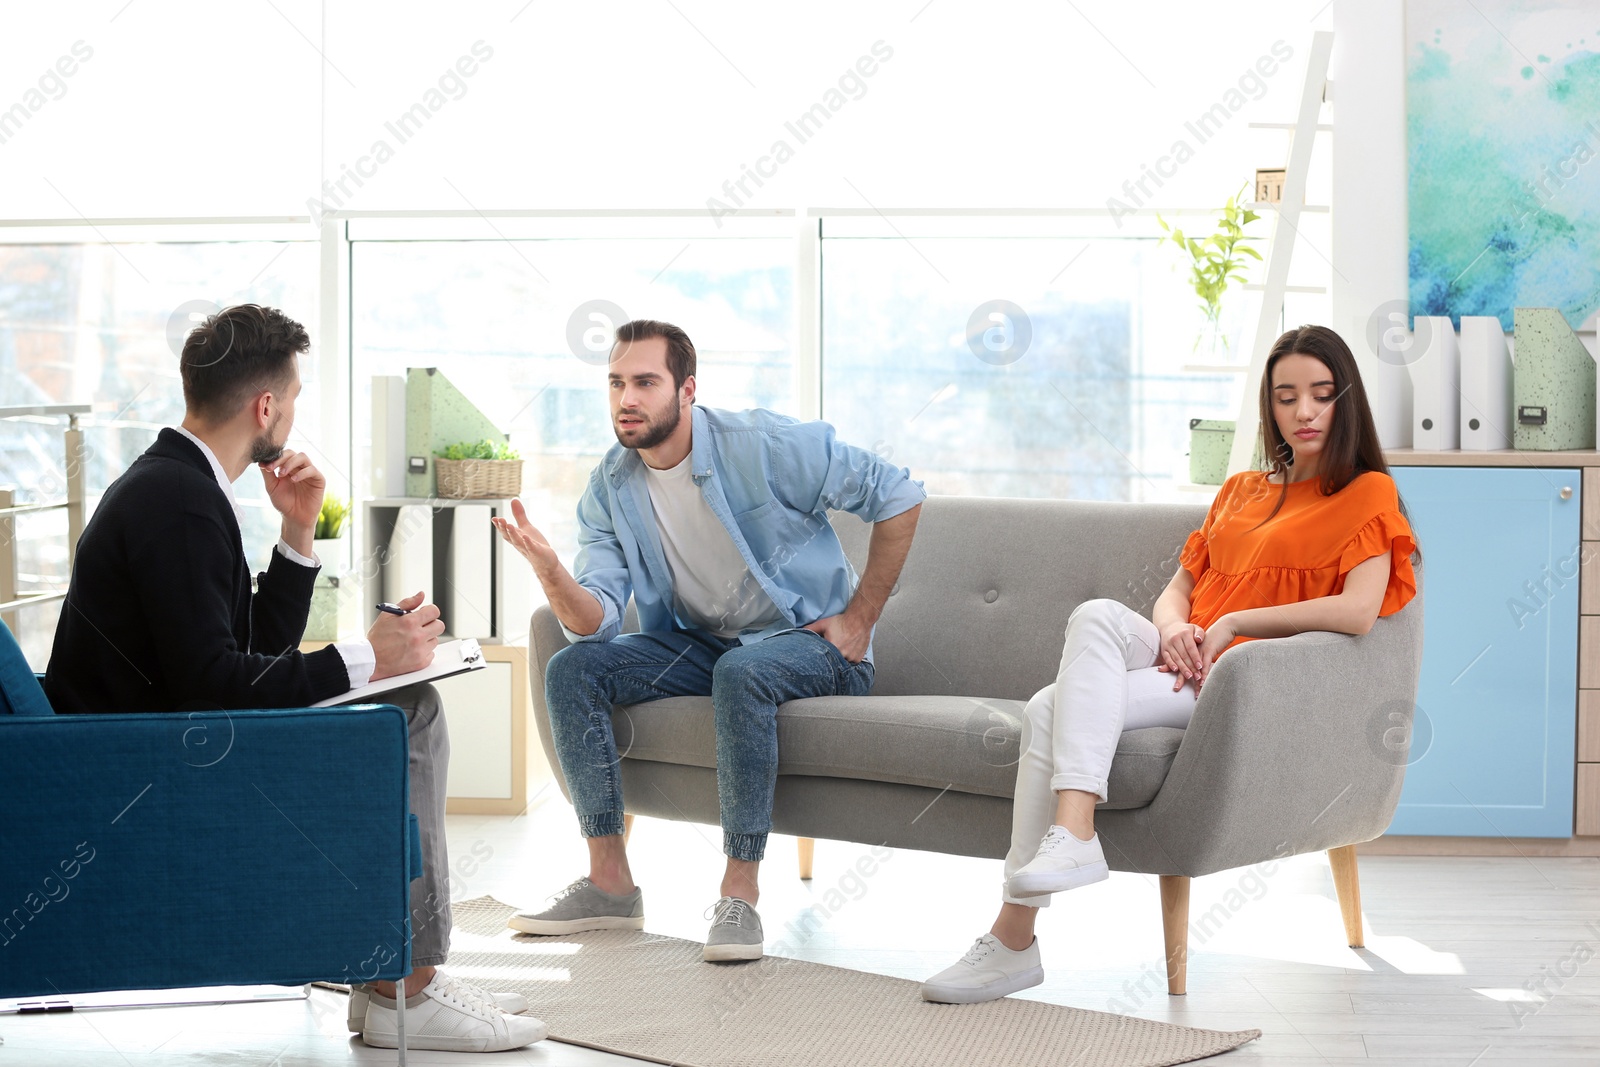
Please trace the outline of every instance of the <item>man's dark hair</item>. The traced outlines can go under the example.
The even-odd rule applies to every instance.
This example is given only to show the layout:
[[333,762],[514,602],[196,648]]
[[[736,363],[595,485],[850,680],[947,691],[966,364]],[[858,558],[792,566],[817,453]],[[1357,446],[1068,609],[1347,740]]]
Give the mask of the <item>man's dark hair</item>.
[[667,345],[667,366],[673,377],[675,389],[681,389],[685,380],[696,374],[697,358],[695,347],[686,333],[680,328],[669,323],[647,319],[629,321],[616,329],[616,343],[633,342],[654,338],[663,338]]
[[290,379],[297,355],[309,348],[310,340],[305,328],[276,309],[242,303],[218,311],[192,330],[185,341],[179,362],[186,407],[210,421],[224,421],[233,417],[247,400],[263,389],[279,389]]

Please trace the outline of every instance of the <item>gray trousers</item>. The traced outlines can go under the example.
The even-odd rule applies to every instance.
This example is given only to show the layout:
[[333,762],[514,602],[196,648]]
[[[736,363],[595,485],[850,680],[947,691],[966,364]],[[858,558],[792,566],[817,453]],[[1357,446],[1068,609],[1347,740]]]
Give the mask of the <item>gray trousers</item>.
[[443,707],[439,694],[430,684],[418,684],[386,694],[382,699],[401,708],[407,714],[409,737],[409,808],[419,821],[423,876],[411,883],[412,968],[442,964],[447,959],[452,921],[449,897],[449,863],[445,833],[446,790],[450,747]]

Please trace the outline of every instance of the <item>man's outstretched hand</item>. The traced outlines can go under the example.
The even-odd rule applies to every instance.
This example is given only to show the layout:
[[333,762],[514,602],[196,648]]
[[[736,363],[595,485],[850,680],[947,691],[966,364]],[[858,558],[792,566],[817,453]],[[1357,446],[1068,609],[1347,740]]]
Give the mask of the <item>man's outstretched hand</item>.
[[532,525],[520,500],[512,500],[512,512],[515,522],[499,517],[491,519],[497,530],[530,564],[545,593],[549,606],[564,627],[578,635],[592,635],[598,632],[606,616],[598,596],[580,585],[566,569],[544,535]]
[[515,523],[498,516],[491,520],[504,539],[512,545],[530,563],[536,575],[542,579],[548,575],[552,567],[560,567],[559,558],[542,533],[532,525],[520,500],[512,500],[512,511]]

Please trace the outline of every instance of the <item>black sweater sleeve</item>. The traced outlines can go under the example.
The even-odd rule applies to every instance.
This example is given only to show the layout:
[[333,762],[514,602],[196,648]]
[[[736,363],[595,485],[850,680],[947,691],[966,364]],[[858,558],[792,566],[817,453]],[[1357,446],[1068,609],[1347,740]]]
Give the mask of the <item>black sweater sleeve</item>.
[[279,655],[291,650],[301,642],[308,618],[313,587],[319,568],[305,566],[288,559],[274,545],[267,570],[258,575],[256,591],[251,602],[251,651],[267,655]]
[[[242,708],[302,707],[347,690],[348,676],[338,651],[331,647],[306,655],[294,649],[308,616],[310,582],[316,571],[276,558],[268,573],[279,563],[309,573],[297,614],[291,603],[299,595],[287,575],[283,582],[268,582],[269,590],[261,608],[250,605],[252,617],[266,617],[269,641],[253,640],[261,652],[240,647],[233,635],[232,616],[239,596],[249,596],[248,585],[241,591],[237,582],[242,545],[211,516],[186,509],[170,514],[159,528],[147,529],[129,556],[136,592],[156,635],[161,671],[179,710],[201,707]],[[292,642],[284,640],[297,625]]]

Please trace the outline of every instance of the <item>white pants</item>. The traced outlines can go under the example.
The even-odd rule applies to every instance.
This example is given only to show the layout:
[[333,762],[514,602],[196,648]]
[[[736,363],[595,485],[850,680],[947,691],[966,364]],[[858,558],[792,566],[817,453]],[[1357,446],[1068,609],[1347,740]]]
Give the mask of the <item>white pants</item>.
[[[1071,789],[1094,793],[1106,801],[1108,775],[1122,731],[1154,727],[1186,728],[1192,716],[1197,694],[1190,682],[1174,693],[1175,675],[1158,671],[1160,639],[1156,625],[1115,600],[1100,599],[1084,602],[1070,615],[1057,681],[1036,693],[1026,706],[1016,784],[1011,847],[1005,862],[1005,878],[1030,861],[1055,818],[1058,790]],[[1005,897],[1007,903],[1047,907],[1050,896]]]

